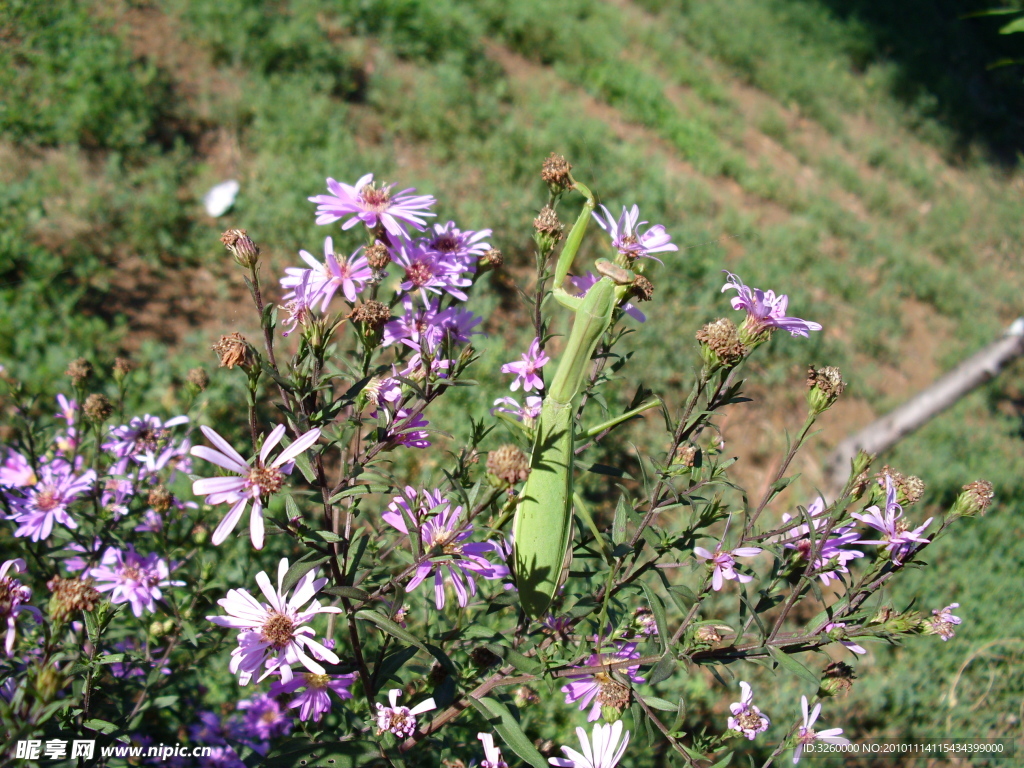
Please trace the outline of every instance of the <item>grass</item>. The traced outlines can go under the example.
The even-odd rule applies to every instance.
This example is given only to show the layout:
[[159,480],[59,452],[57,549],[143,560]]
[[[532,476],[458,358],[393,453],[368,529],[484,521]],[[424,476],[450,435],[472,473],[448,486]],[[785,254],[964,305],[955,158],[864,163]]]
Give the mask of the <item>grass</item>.
[[[636,201],[651,222],[664,222],[685,251],[658,273],[648,326],[638,329],[634,365],[648,386],[676,397],[689,386],[693,333],[700,324],[730,311],[719,291],[723,267],[739,272],[748,283],[790,293],[793,313],[823,321],[828,330],[810,341],[775,339],[758,367],[766,403],[747,418],[769,422],[775,435],[735,447],[756,477],[766,444],[799,420],[794,389],[808,363],[841,365],[852,397],[881,413],[993,338],[1019,311],[1024,220],[1019,171],[987,163],[985,144],[964,142],[963,126],[943,123],[944,104],[920,90],[910,99],[901,65],[880,53],[871,23],[810,0],[566,2],[471,0],[349,0],[329,6],[307,0],[271,4],[245,0],[164,0],[98,12],[67,0],[50,4],[8,3],[1,8],[0,86],[10,96],[0,108],[0,192],[8,214],[0,224],[0,327],[0,361],[51,395],[68,360],[83,353],[102,363],[131,348],[153,392],[208,356],[202,348],[222,332],[253,327],[251,315],[204,285],[213,313],[181,328],[173,360],[160,344],[137,339],[139,308],[130,295],[113,302],[128,264],[144,264],[154,285],[181,279],[184,270],[200,267],[229,282],[216,236],[228,226],[244,226],[265,246],[268,278],[292,262],[299,247],[317,252],[324,231],[313,224],[307,196],[320,193],[326,176],[350,181],[367,171],[435,194],[465,229],[491,226],[517,280],[531,259],[525,232],[541,200],[536,167],[551,149],[566,154],[611,208]],[[901,445],[887,460],[929,480],[929,505],[948,501],[962,483],[982,474],[995,482],[1007,511],[977,523],[959,546],[939,550],[943,569],[1018,575],[1022,566],[1010,550],[1021,490],[1020,416],[1006,413],[1000,380]],[[998,578],[962,582],[966,618],[961,645],[924,643],[895,652],[905,674],[858,686],[845,713],[866,728],[882,727],[867,714],[884,712],[908,732],[938,734],[948,715],[968,727],[964,710],[936,708],[966,653],[1010,632],[985,619]],[[507,327],[504,311],[481,346],[481,369],[513,359],[527,332]],[[235,210],[217,222],[205,216],[197,202],[206,188],[232,174],[243,186]],[[458,408],[486,406],[506,383],[481,370],[482,385],[437,415],[455,424]],[[710,715],[713,682],[689,680],[694,720]],[[898,596],[949,602],[933,582],[920,581]],[[984,705],[994,729],[1013,687],[992,692]],[[490,316],[507,300],[494,282],[474,308]],[[156,41],[167,36],[186,53],[174,59]],[[214,377],[227,403],[233,385]],[[594,253],[601,238],[593,231],[585,247]],[[650,343],[661,331],[677,343]]]

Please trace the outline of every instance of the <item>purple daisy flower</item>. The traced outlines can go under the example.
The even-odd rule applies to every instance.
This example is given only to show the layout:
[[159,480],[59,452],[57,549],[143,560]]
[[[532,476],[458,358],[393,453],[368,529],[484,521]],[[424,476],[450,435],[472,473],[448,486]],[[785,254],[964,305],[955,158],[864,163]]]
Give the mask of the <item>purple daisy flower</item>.
[[596,212],[591,214],[600,227],[611,236],[613,246],[623,255],[630,259],[643,258],[650,258],[662,264],[661,260],[651,255],[653,253],[677,251],[678,247],[671,242],[671,238],[662,225],[655,225],[642,234],[639,229],[649,222],[639,220],[639,208],[635,204],[630,210],[623,206],[622,214],[617,221],[604,205],[600,206],[604,218]]
[[960,603],[953,603],[939,610],[932,610],[933,618],[926,621],[926,632],[930,634],[938,634],[944,642],[952,638],[955,634],[953,627],[961,624],[962,619],[952,614],[953,610],[959,608]]
[[6,624],[5,650],[8,656],[12,655],[16,640],[16,620],[19,615],[26,613],[34,618],[37,623],[42,622],[43,618],[39,609],[27,604],[33,594],[31,588],[23,585],[11,575],[27,571],[24,559],[18,558],[6,561],[0,566],[0,621]]
[[282,323],[283,331],[281,336],[286,337],[293,333],[298,326],[305,326],[311,317],[313,306],[319,297],[317,293],[311,289],[311,278],[314,270],[302,270],[302,275],[298,283],[288,292],[283,297],[283,309],[288,315]]
[[[569,683],[561,687],[561,691],[566,694],[565,701],[568,705],[579,701],[579,710],[583,712],[589,705],[588,723],[600,719],[602,706],[611,706],[621,710],[628,702],[629,688],[613,678],[610,672],[587,673],[577,676],[568,676]],[[596,653],[590,656],[583,666],[592,667],[623,660],[639,658],[641,654],[636,650],[638,644],[634,642],[617,642],[615,652],[602,654]],[[629,681],[635,684],[646,682],[644,678],[637,675],[640,665],[623,668]]]
[[210,755],[200,758],[200,768],[245,768],[245,763],[240,759],[235,751],[231,746],[225,745],[215,745],[210,748]]
[[77,400],[69,400],[64,394],[58,394],[56,398],[59,408],[57,418],[63,419],[69,427],[73,426],[78,408]]
[[134,484],[128,478],[108,477],[103,484],[104,489],[100,498],[100,503],[104,510],[110,512],[115,520],[129,513],[129,503],[135,494]]
[[382,519],[393,527],[408,535],[408,527],[406,523],[406,518],[412,521],[414,527],[420,527],[433,511],[440,511],[441,507],[448,503],[440,489],[428,490],[418,490],[411,486],[406,486],[400,495],[394,497],[388,506],[388,510],[381,515]]
[[430,446],[429,433],[422,428],[427,426],[429,423],[420,412],[413,415],[408,409],[399,409],[392,422],[392,426],[388,428],[387,437],[397,445],[402,445],[412,448],[426,448]]
[[462,231],[455,227],[455,221],[449,221],[445,224],[435,223],[432,228],[434,233],[424,238],[426,247],[440,254],[445,258],[462,264],[464,271],[474,271],[478,259],[490,248],[490,244],[482,241],[492,234],[492,230],[488,229],[477,231]]
[[473,335],[481,333],[475,329],[484,319],[460,307],[452,307],[443,311],[439,310],[439,299],[431,298],[423,307],[415,303],[406,295],[403,299],[404,315],[385,324],[382,345],[386,347],[399,342],[421,354],[425,352],[433,354],[447,341],[451,345],[467,343]]
[[480,768],[508,768],[508,764],[503,760],[500,749],[494,744],[494,740],[492,734],[486,733],[478,733],[478,738],[481,742],[484,750],[485,758],[480,764]]
[[270,453],[284,436],[286,428],[283,424],[277,426],[266,438],[254,465],[250,467],[225,439],[206,426],[201,427],[202,433],[220,450],[216,450],[203,446],[196,446],[191,449],[192,454],[238,474],[238,477],[216,477],[197,480],[193,483],[193,494],[207,496],[206,503],[212,505],[231,503],[232,507],[213,533],[213,545],[220,545],[234,529],[251,498],[250,534],[255,549],[262,549],[264,541],[263,498],[279,491],[294,466],[294,458],[312,446],[319,439],[320,429],[313,429],[298,438],[281,452],[276,459],[268,463]]
[[530,427],[540,415],[543,401],[541,397],[535,396],[528,396],[523,407],[513,397],[504,397],[495,400],[491,411],[492,415],[498,412],[506,413],[523,422]]
[[[600,278],[589,271],[585,275],[578,277],[570,277],[569,280],[573,287],[575,294],[579,297],[585,296],[592,286],[597,283]],[[646,319],[646,315],[631,302],[627,302],[621,306],[622,311],[627,315],[635,319],[640,323],[644,323]]]
[[726,272],[728,278],[721,291],[733,289],[737,290],[737,295],[730,300],[734,310],[746,309],[747,317],[742,327],[751,340],[767,330],[777,328],[790,332],[792,336],[801,336],[808,337],[811,331],[820,331],[823,327],[817,323],[785,315],[788,305],[788,295],[776,295],[772,290],[748,289],[736,275]]
[[416,716],[425,712],[436,709],[434,698],[428,698],[411,709],[397,704],[398,699],[402,692],[398,689],[390,689],[389,694],[389,702],[390,706],[386,707],[376,702],[377,714],[375,718],[379,734],[388,731],[400,738],[409,738],[416,730]]
[[799,728],[796,735],[797,743],[793,758],[793,763],[797,764],[802,756],[805,746],[815,741],[820,741],[833,744],[850,744],[849,739],[841,736],[843,731],[840,727],[817,732],[811,729],[821,710],[820,702],[809,713],[807,696],[802,696],[801,703],[803,718],[803,723]]
[[770,719],[761,713],[760,709],[752,703],[752,689],[748,683],[741,681],[741,700],[730,705],[732,716],[728,718],[728,728],[741,734],[750,740],[754,739],[756,735],[767,730],[770,725]]
[[851,640],[847,639],[845,628],[847,623],[841,622],[829,622],[822,627],[822,632],[826,634],[835,632],[833,639],[837,639],[841,644],[852,652],[858,655],[862,655],[867,653],[866,649]]
[[539,347],[540,342],[539,338],[535,338],[521,360],[503,365],[501,369],[502,373],[511,373],[516,374],[516,378],[510,386],[510,391],[517,391],[522,384],[525,393],[534,389],[543,390],[544,384],[542,378],[536,373],[551,360]]
[[32,466],[26,458],[16,451],[9,449],[6,458],[0,466],[0,486],[11,488],[20,488],[35,485],[38,481]]
[[752,547],[741,547],[728,552],[722,550],[722,545],[720,541],[713,553],[702,547],[694,547],[694,553],[699,560],[708,562],[713,567],[712,586],[715,591],[719,591],[724,584],[724,580],[736,580],[743,584],[752,581],[753,577],[749,575],[735,571],[735,557],[747,558],[756,556],[762,552],[762,548]]
[[270,692],[271,696],[294,693],[300,688],[305,688],[302,692],[293,698],[287,708],[299,708],[299,717],[303,721],[319,722],[332,706],[329,692],[333,691],[340,700],[352,699],[350,688],[356,678],[355,674],[332,675],[309,673],[301,673],[287,683],[273,682]]
[[104,553],[98,567],[93,568],[87,573],[96,581],[95,588],[101,592],[110,592],[110,599],[112,604],[130,603],[135,617],[141,617],[144,611],[156,612],[155,601],[162,598],[161,587],[174,586],[184,586],[186,582],[169,580],[169,565],[154,552],[144,557],[136,552],[132,544],[125,551],[110,546]]
[[403,533],[409,534],[405,519],[397,509],[404,508],[411,519],[418,523],[423,552],[440,551],[439,555],[419,565],[406,587],[406,593],[411,592],[433,573],[436,608],[440,611],[446,605],[445,582],[450,582],[454,588],[460,607],[468,605],[469,596],[477,593],[475,577],[491,580],[504,578],[510,574],[505,564],[493,564],[484,557],[488,552],[501,552],[492,542],[467,543],[473,532],[473,525],[460,523],[463,507],[454,506],[437,491],[433,494],[425,493],[426,503],[434,503],[432,509],[438,510],[431,517],[424,519],[431,510],[420,507],[414,515],[408,501],[416,502],[406,489],[406,498],[396,497],[392,503],[393,509],[384,515],[385,521]]
[[565,746],[561,747],[566,758],[552,757],[548,759],[549,764],[558,768],[615,768],[621,759],[629,742],[630,734],[627,730],[621,743],[623,723],[620,719],[611,724],[602,724],[598,723],[593,726],[592,736],[588,737],[583,728],[577,726],[576,730],[582,753]]
[[310,201],[318,204],[316,224],[321,225],[328,224],[348,216],[342,227],[346,231],[362,221],[368,228],[374,228],[381,224],[394,238],[405,236],[404,222],[418,230],[423,230],[426,225],[424,218],[436,216],[428,210],[436,202],[433,196],[416,196],[409,194],[416,190],[411,188],[392,194],[393,184],[377,186],[373,183],[373,173],[362,176],[352,187],[328,177],[327,186],[331,194],[309,197]]
[[400,240],[398,246],[390,249],[392,261],[402,267],[405,272],[405,278],[399,288],[408,293],[418,292],[426,305],[429,301],[428,292],[442,296],[446,293],[461,301],[465,301],[469,298],[462,289],[472,285],[472,281],[462,275],[468,270],[463,262],[428,248],[424,239]]
[[30,537],[32,541],[39,541],[48,537],[52,531],[55,522],[71,529],[77,528],[77,524],[66,509],[82,494],[88,492],[96,481],[96,473],[91,469],[78,476],[74,475],[71,465],[63,459],[55,459],[40,467],[40,480],[28,489],[24,498],[8,496],[8,500],[15,511],[7,518],[18,523],[20,527],[14,532],[16,537]]
[[361,247],[348,258],[339,260],[334,251],[332,238],[327,236],[324,243],[325,261],[321,263],[305,250],[300,250],[299,254],[312,269],[294,268],[285,268],[286,276],[279,281],[283,288],[291,289],[291,293],[286,294],[285,298],[293,298],[304,283],[306,284],[305,295],[309,304],[314,305],[322,298],[320,312],[326,312],[329,303],[339,288],[350,303],[354,303],[358,293],[362,292],[373,276],[365,256],[360,255]]
[[927,520],[916,529],[910,530],[906,518],[902,517],[902,507],[896,502],[896,489],[890,477],[885,475],[886,500],[884,514],[876,505],[866,508],[863,513],[851,513],[852,517],[862,521],[883,534],[882,539],[868,541],[862,540],[855,543],[877,545],[885,544],[885,549],[891,553],[893,563],[900,564],[902,559],[909,551],[913,543],[924,543],[929,540],[920,534],[931,524],[933,517]]
[[272,695],[261,693],[247,699],[240,700],[237,705],[238,709],[245,712],[242,728],[246,736],[253,739],[266,740],[289,734],[293,725],[292,720]]
[[185,415],[178,416],[162,422],[160,418],[146,413],[144,416],[132,418],[128,424],[110,428],[108,441],[102,445],[103,449],[113,454],[117,461],[109,472],[115,475],[126,475],[130,459],[145,465],[149,457],[165,450],[170,442],[170,428],[189,422],[189,417]]
[[[828,539],[822,544],[818,543],[821,549],[813,565],[818,571],[835,559],[834,569],[817,573],[824,585],[829,585],[832,579],[837,579],[837,573],[849,573],[846,563],[864,556],[864,552],[842,548],[858,542],[859,535],[855,530],[855,524],[833,528]],[[804,524],[788,531],[783,537],[784,548],[796,550],[806,561],[810,555],[812,546],[808,525]],[[824,500],[819,497],[806,510],[816,532],[826,521],[824,514],[826,506]],[[796,518],[787,514],[782,514],[782,524],[787,523]]]
[[320,613],[342,613],[342,608],[321,605],[313,596],[328,582],[327,578],[315,579],[314,571],[307,572],[297,583],[292,597],[288,599],[282,587],[288,568],[287,557],[279,562],[277,591],[272,585],[265,571],[256,575],[256,582],[268,602],[260,603],[247,590],[235,589],[229,590],[226,597],[218,601],[228,615],[205,617],[218,626],[239,629],[238,646],[232,653],[230,672],[239,674],[239,685],[247,685],[262,665],[265,669],[259,681],[276,672],[280,673],[282,682],[287,683],[293,679],[292,665],[299,664],[315,674],[326,674],[325,669],[305,651],[335,665],[340,661],[330,649],[313,639],[316,632],[308,625]]

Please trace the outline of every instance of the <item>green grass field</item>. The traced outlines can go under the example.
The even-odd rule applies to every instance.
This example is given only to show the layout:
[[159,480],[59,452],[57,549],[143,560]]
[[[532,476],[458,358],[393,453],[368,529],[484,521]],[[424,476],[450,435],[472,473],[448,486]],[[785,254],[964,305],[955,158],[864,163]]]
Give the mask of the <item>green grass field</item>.
[[[84,355],[105,366],[123,351],[138,360],[143,393],[179,386],[188,367],[213,362],[207,346],[224,332],[254,333],[258,322],[217,238],[227,227],[245,227],[269,255],[263,272],[271,283],[302,247],[317,253],[322,236],[306,197],[321,193],[325,176],[350,182],[367,171],[450,202],[439,214],[467,228],[491,227],[508,265],[472,307],[489,318],[478,378],[484,385],[463,396],[482,408],[503,392],[496,369],[524,348],[530,329],[510,323],[517,301],[510,286],[531,273],[529,228],[542,194],[537,169],[548,152],[559,151],[612,210],[636,202],[649,221],[664,223],[682,250],[652,275],[656,290],[647,325],[631,338],[645,386],[678,398],[691,382],[695,329],[728,312],[721,269],[736,271],[749,284],[789,293],[792,311],[826,326],[814,340],[775,339],[750,375],[757,401],[719,426],[747,484],[758,489],[802,417],[801,381],[808,363],[840,365],[850,386],[805,460],[790,503],[804,503],[824,479],[820,460],[838,440],[927,385],[1023,313],[1024,175],[1016,159],[1024,94],[1018,69],[984,70],[1013,48],[992,20],[958,18],[983,3],[909,3],[903,21],[878,3],[811,0],[566,0],[561,2],[478,0],[174,0],[94,2],[13,0],[0,5],[0,154],[0,363],[51,395],[68,360]],[[1019,586],[1024,576],[1024,430],[1020,363],[893,450],[884,461],[927,480],[927,505],[950,503],[962,484],[983,476],[996,484],[998,507],[934,549],[931,567],[889,596],[898,605],[940,606],[958,600],[965,624],[949,644],[929,638],[904,649],[873,647],[856,688],[831,710],[828,722],[864,736],[1012,736],[1024,750],[1024,615]],[[696,676],[686,683],[691,725],[722,716],[713,678]],[[201,208],[202,193],[227,177],[241,181],[239,201],[228,215],[214,221]],[[243,395],[234,382],[216,373],[206,415],[215,420]],[[792,710],[792,691],[780,689],[766,711]],[[956,70],[928,45],[934,39],[958,52]],[[440,428],[460,434],[454,399]]]

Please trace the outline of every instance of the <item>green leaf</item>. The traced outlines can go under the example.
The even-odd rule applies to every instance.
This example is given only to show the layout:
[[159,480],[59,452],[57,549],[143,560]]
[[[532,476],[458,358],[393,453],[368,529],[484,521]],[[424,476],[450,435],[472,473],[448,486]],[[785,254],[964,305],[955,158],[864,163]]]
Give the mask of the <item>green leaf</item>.
[[265,768],[294,768],[299,765],[303,768],[360,768],[370,765],[379,754],[371,743],[354,741],[342,742],[332,742],[313,744],[304,737],[295,741],[286,743],[271,751],[260,764]]
[[373,610],[365,609],[356,612],[356,618],[371,622],[383,631],[425,652],[431,653],[427,646],[414,635],[394,622]]
[[773,659],[777,661],[780,666],[795,675],[815,685],[819,685],[819,680],[817,675],[790,655],[780,649],[773,646],[769,646],[768,650]]
[[194,647],[198,647],[198,642],[194,627],[192,625],[188,620],[182,619],[181,622],[181,628],[186,638]]
[[282,584],[282,591],[287,592],[304,576],[309,572],[329,559],[325,554],[308,560],[306,558],[319,553],[308,553],[290,566],[285,575]]
[[130,739],[122,733],[122,728],[108,721],[96,718],[85,720],[82,725],[84,728],[105,734],[121,734],[114,737],[123,743],[129,743]]
[[497,643],[488,643],[484,646],[507,663],[512,665],[517,669],[527,674],[538,675],[542,674],[544,670],[543,664],[533,659],[527,657],[515,650],[501,645]]
[[511,750],[524,761],[535,768],[548,768],[547,760],[540,754],[526,735],[522,731],[519,724],[505,705],[494,698],[486,697],[478,700],[471,696],[469,701],[484,717]]
[[678,705],[658,697],[649,696],[641,697],[645,703],[652,708],[663,711],[667,711],[675,713],[678,709]]
[[618,545],[626,541],[626,522],[627,518],[626,511],[625,496],[620,496],[617,504],[612,527],[612,538],[613,544]]
[[1010,34],[1024,32],[1024,17],[1013,20],[999,29],[1000,34]]
[[347,586],[331,586],[323,589],[322,592],[333,595],[363,601],[369,600],[369,594],[363,590],[355,587]]
[[671,636],[668,631],[667,619],[665,612],[664,604],[649,585],[642,581],[640,583],[645,593],[653,614],[659,634],[659,639],[662,645],[664,651],[668,651],[668,642]]
[[648,678],[648,684],[655,685],[669,678],[674,673],[678,663],[677,659],[670,653],[663,656],[653,668]]

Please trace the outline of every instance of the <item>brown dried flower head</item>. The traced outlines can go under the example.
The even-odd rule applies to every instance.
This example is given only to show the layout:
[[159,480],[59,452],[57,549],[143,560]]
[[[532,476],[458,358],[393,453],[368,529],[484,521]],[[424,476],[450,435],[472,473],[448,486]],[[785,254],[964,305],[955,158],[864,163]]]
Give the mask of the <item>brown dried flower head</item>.
[[248,368],[253,365],[254,359],[252,352],[245,338],[238,331],[221,337],[219,341],[212,346],[212,350],[219,355],[221,367],[233,368],[237,365],[243,368]]
[[69,363],[68,367],[64,373],[71,378],[72,382],[75,387],[80,387],[93,375],[93,366],[86,358],[77,358]]
[[691,445],[680,445],[676,451],[673,463],[688,467],[694,467],[698,454],[698,447]]
[[853,668],[844,662],[838,661],[830,664],[825,668],[820,686],[823,694],[830,696],[835,696],[841,693],[845,695],[852,688],[856,675]]
[[561,239],[562,233],[564,226],[559,220],[557,214],[553,208],[549,206],[545,206],[534,220],[534,228],[540,234],[549,236],[556,242]]
[[379,272],[387,267],[391,260],[390,254],[386,246],[379,240],[372,245],[367,247],[364,252],[369,267],[375,272]]
[[479,268],[487,268],[498,269],[504,264],[504,258],[502,253],[499,249],[490,248],[480,258],[478,264]]
[[697,643],[713,645],[721,642],[722,638],[720,634],[714,626],[705,625],[698,628],[694,636]]
[[489,452],[486,464],[487,471],[509,486],[526,480],[530,472],[529,461],[525,453],[515,445],[505,444],[497,449]]
[[743,359],[749,350],[741,343],[737,326],[728,318],[723,318],[704,325],[695,335],[705,353],[705,358],[710,364],[731,367]]
[[632,286],[632,295],[639,301],[650,301],[653,296],[654,287],[652,282],[646,277],[642,275],[637,275],[633,281]]
[[163,513],[169,510],[173,504],[174,499],[173,495],[164,485],[160,484],[155,486],[149,491],[147,500],[152,509],[159,513]]
[[963,486],[963,491],[957,499],[953,509],[961,515],[984,515],[988,509],[994,497],[994,489],[993,484],[985,480],[978,480]]
[[846,384],[842,379],[841,371],[837,368],[832,366],[827,366],[819,369],[810,365],[807,376],[808,400],[812,412],[816,415],[822,413],[834,404],[845,390]]
[[66,579],[59,576],[55,576],[46,584],[52,594],[50,602],[50,612],[54,619],[63,620],[75,613],[80,611],[91,612],[103,596],[93,587],[94,580],[90,578],[84,579]]
[[352,320],[370,329],[375,330],[380,328],[390,320],[391,316],[391,311],[388,305],[379,301],[374,300],[370,300],[357,305],[351,312],[349,316]]
[[92,421],[98,423],[104,422],[113,412],[113,406],[109,399],[103,394],[94,393],[88,396],[83,406],[83,410],[86,416]]
[[196,367],[189,371],[186,378],[187,383],[199,391],[204,391],[209,385],[209,378],[204,368]]
[[124,379],[134,368],[134,363],[127,358],[117,357],[115,360],[112,371],[115,379],[119,381]]
[[552,152],[542,165],[541,175],[542,179],[549,187],[555,193],[571,188],[572,184],[570,174],[572,166],[563,156]]

